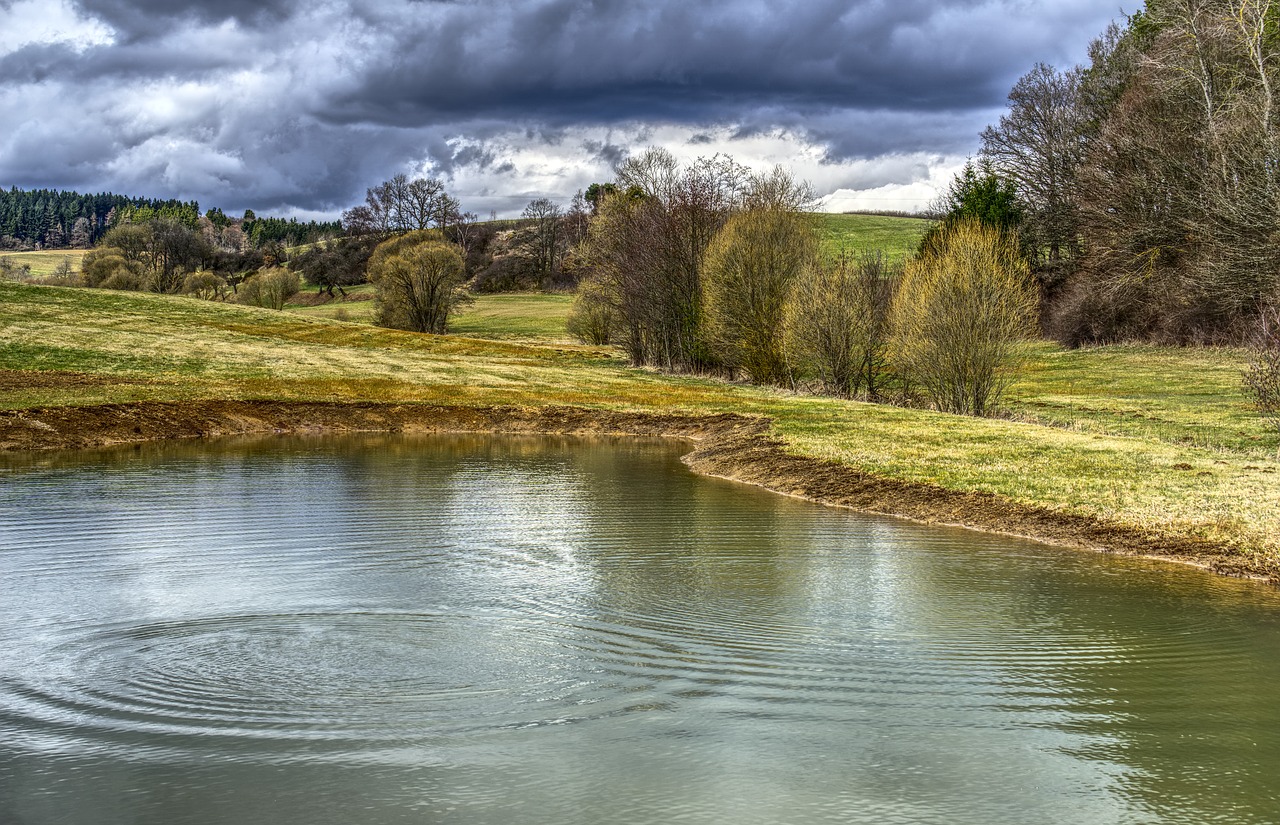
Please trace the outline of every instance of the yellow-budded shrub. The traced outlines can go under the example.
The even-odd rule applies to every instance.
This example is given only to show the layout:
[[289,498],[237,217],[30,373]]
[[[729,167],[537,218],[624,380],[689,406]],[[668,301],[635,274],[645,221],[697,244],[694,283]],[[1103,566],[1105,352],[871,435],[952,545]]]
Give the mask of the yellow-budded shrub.
[[932,250],[909,263],[894,303],[892,356],[897,369],[918,385],[940,411],[984,416],[997,406],[1003,392],[1025,354],[1025,343],[1037,333],[1038,295],[1026,263],[1014,240],[974,220],[957,222],[945,230]]

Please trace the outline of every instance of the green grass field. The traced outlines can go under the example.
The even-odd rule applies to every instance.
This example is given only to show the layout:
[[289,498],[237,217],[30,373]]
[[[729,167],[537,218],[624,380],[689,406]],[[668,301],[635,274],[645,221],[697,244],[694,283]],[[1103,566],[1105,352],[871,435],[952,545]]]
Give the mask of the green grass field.
[[878,249],[882,250],[891,258],[903,258],[915,252],[921,239],[932,222],[923,219],[854,214],[840,214],[822,213],[817,215],[821,246],[826,254],[855,253]]
[[[489,339],[564,344],[572,343],[573,339],[566,332],[565,321],[574,297],[567,294],[523,293],[475,295],[473,303],[466,305],[450,322],[450,331],[456,334]],[[309,317],[372,324],[374,314],[373,289],[369,284],[348,289],[349,300],[338,299],[318,305],[309,305],[296,299],[285,307],[287,311]],[[298,296],[313,296],[319,291],[309,287]]]
[[612,351],[548,343],[561,341],[557,317],[568,302],[563,296],[490,296],[457,321],[470,335],[429,336],[185,298],[4,283],[0,285],[0,369],[72,371],[102,380],[8,382],[0,387],[0,408],[155,400],[234,399],[420,401],[456,405],[575,405],[589,408],[701,413],[729,411],[770,416],[790,451],[841,462],[880,476],[960,490],[990,492],[1014,501],[1098,517],[1158,534],[1203,536],[1259,558],[1280,560],[1280,470],[1276,439],[1251,412],[1239,389],[1240,354],[1235,351],[1117,347],[1072,352],[1041,344],[1024,378],[1010,390],[1010,419],[976,419],[826,398],[630,368]]
[[79,272],[82,259],[87,254],[88,250],[79,249],[75,250],[51,250],[19,252],[0,251],[0,258],[10,258],[17,267],[30,266],[32,277],[42,277],[53,274],[56,268],[65,260],[70,259],[74,272]]

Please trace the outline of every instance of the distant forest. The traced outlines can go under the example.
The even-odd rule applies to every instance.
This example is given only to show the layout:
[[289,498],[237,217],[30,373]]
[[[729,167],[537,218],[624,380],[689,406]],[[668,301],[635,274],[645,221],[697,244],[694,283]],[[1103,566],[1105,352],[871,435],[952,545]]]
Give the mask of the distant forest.
[[321,222],[267,217],[259,218],[251,210],[239,219],[226,216],[221,209],[214,208],[201,215],[197,201],[165,200],[108,193],[92,194],[46,189],[22,190],[15,187],[6,191],[0,188],[0,250],[91,248],[112,227],[125,223],[149,223],[154,220],[166,220],[196,231],[206,221],[219,230],[237,224],[246,243],[254,248],[276,243],[286,246],[295,246],[342,234],[342,227],[339,221]]

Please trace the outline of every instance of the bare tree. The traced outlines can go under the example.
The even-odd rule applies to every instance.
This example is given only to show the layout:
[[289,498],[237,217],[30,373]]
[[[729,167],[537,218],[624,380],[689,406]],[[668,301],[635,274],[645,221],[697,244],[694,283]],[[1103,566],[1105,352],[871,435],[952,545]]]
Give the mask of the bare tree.
[[589,235],[587,257],[622,321],[621,340],[633,362],[675,370],[704,371],[714,366],[702,325],[702,267],[705,248],[741,202],[747,171],[727,158],[702,159],[683,169],[668,151],[652,148],[625,161],[617,171],[617,184],[601,200]]
[[1256,330],[1250,341],[1250,353],[1246,370],[1243,377],[1245,390],[1258,412],[1280,433],[1280,307],[1273,306],[1261,312]]
[[549,288],[559,270],[560,261],[563,253],[560,226],[562,215],[560,207],[547,198],[540,198],[529,203],[523,211],[523,217],[532,222],[532,232],[529,257],[543,289]]
[[342,217],[343,225],[350,234],[368,234],[379,235],[447,227],[458,208],[458,202],[445,192],[443,183],[439,179],[427,178],[410,179],[404,174],[398,174],[389,180],[367,190],[365,203],[345,211]]
[[982,133],[982,156],[996,173],[1013,182],[1025,210],[1024,219],[1029,238],[1024,246],[1049,286],[1066,276],[1069,263],[1078,253],[1078,226],[1075,192],[1076,173],[1082,161],[1084,149],[1084,127],[1080,91],[1083,70],[1078,67],[1063,73],[1041,62],[1016,83],[1009,95],[1009,109],[996,126],[989,127]]
[[902,266],[888,261],[883,252],[875,249],[854,257],[847,256],[809,268],[796,283],[788,307],[786,327],[788,348],[794,365],[816,379],[826,391],[837,395],[877,400],[883,396],[889,377],[890,310],[901,280]]
[[1273,35],[1277,6],[1269,0],[1166,0],[1149,6],[1138,26],[1096,48],[1083,95],[1097,122],[1078,176],[1081,234],[1087,241],[1073,303],[1060,310],[1060,325],[1077,333],[1096,321],[1095,296],[1103,296],[1110,317],[1094,338],[1144,337],[1183,342],[1231,338],[1280,282],[1280,162],[1274,92],[1280,73],[1280,53]]

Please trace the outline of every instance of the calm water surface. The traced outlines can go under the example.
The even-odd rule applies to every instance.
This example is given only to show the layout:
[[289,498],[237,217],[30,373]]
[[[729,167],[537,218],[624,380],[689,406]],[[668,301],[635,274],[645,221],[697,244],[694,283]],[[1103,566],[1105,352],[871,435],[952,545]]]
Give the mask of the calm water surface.
[[0,469],[0,823],[369,823],[1272,823],[1280,821],[1280,593],[1191,571],[844,513],[687,473],[671,444],[598,440],[383,437],[230,443],[7,461]]

